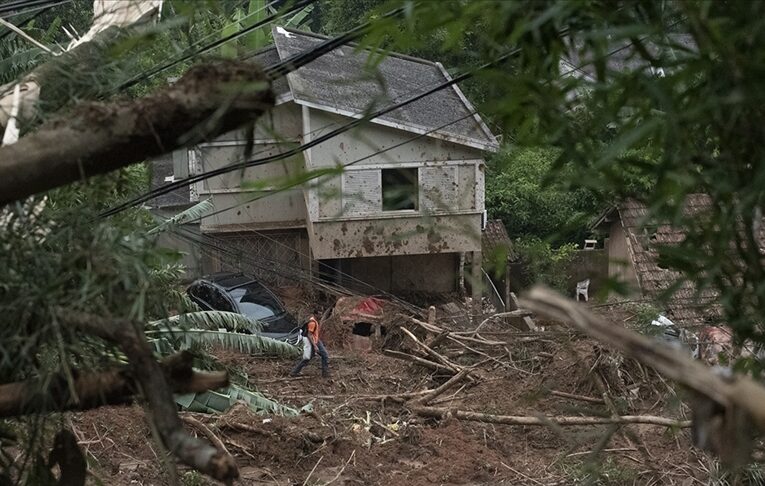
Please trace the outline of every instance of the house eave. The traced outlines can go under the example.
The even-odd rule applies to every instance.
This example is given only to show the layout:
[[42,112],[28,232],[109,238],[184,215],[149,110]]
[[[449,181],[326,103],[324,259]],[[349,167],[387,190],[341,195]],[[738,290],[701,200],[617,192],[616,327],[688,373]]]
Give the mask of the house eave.
[[[443,140],[487,152],[496,153],[499,149],[499,143],[494,144],[482,142],[472,139],[437,132],[433,132],[427,128],[412,124],[403,124],[379,118],[373,118],[369,122],[376,124],[393,128],[420,135]],[[310,108],[357,119],[361,119],[365,115],[334,107],[295,98],[294,103]]]

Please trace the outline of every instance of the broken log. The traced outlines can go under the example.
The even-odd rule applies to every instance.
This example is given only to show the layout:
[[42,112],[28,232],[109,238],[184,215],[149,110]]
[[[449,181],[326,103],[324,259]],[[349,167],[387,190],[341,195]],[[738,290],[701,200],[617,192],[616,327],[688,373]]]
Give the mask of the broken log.
[[[56,412],[71,410],[85,410],[106,405],[119,405],[133,402],[138,391],[133,371],[127,367],[102,372],[81,374],[74,371],[74,379],[71,388],[64,374],[57,374],[38,379],[0,385],[0,417],[11,417],[29,414]],[[161,360],[159,364],[161,370],[174,393],[195,393],[228,386],[228,375],[224,372],[203,373],[192,369],[192,355],[186,351]]]
[[592,403],[601,404],[605,405],[605,401],[601,398],[584,396],[555,390],[550,391],[550,395],[566,398]]
[[509,425],[540,426],[550,425],[567,426],[599,425],[610,424],[644,424],[678,428],[690,427],[691,422],[663,417],[643,415],[627,416],[599,417],[567,416],[517,416],[497,415],[444,408],[421,406],[414,406],[409,409],[418,415],[441,419],[451,417],[463,420]]
[[67,112],[66,116],[50,120],[14,144],[0,147],[0,205],[14,201],[99,174],[103,174],[171,151],[180,147],[211,139],[256,119],[274,105],[274,97],[264,72],[253,62],[218,61],[193,67],[176,83],[146,97],[135,100],[106,103],[82,103]]
[[[468,337],[470,336],[459,335],[455,333],[450,333],[448,337],[454,337],[461,340],[491,346],[505,346],[507,343],[503,341],[494,341],[483,339]],[[408,315],[407,317],[411,322],[423,328],[427,331],[437,335],[448,331],[440,327],[426,323]]]
[[463,368],[460,372],[435,389],[420,397],[414,399],[411,403],[426,405],[468,377],[469,373],[473,370],[470,368]]
[[592,337],[624,354],[653,368],[663,375],[709,398],[722,405],[736,404],[747,411],[761,428],[765,431],[765,388],[747,376],[743,375],[736,375],[731,379],[727,379],[688,355],[657,340],[644,336],[626,328],[606,321],[590,312],[586,307],[545,288],[535,287],[522,301],[525,306],[553,319],[571,324]]

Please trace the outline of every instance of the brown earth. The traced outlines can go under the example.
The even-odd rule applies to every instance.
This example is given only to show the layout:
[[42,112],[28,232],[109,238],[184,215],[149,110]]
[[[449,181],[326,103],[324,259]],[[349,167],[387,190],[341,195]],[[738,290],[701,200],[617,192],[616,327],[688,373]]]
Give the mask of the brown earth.
[[[427,485],[496,484],[530,485],[597,484],[694,484],[707,482],[710,459],[691,447],[688,429],[676,430],[650,425],[566,427],[496,425],[455,420],[426,419],[411,413],[404,404],[389,400],[363,399],[371,395],[392,395],[435,387],[449,377],[435,374],[418,365],[385,356],[379,352],[361,353],[328,341],[332,372],[331,379],[321,379],[318,361],[309,365],[300,378],[288,378],[292,360],[245,356],[222,350],[212,351],[222,363],[245,371],[250,386],[281,402],[298,407],[311,402],[315,412],[291,418],[256,415],[240,404],[222,416],[187,414],[205,423],[235,457],[242,473],[241,484]],[[604,405],[554,396],[552,390],[601,398],[597,375],[621,414],[646,414],[685,419],[685,409],[673,394],[673,390],[651,370],[604,350],[590,340],[557,326],[536,334],[520,333],[498,324],[481,334],[487,339],[505,341],[507,345],[479,347],[490,359],[456,345],[439,346],[438,350],[463,365],[485,360],[478,373],[480,382],[444,393],[433,405],[493,414],[518,415],[610,415]],[[167,485],[159,459],[161,454],[152,439],[139,406],[106,408],[71,415],[75,430],[97,476],[107,485]],[[183,484],[212,484],[188,471],[181,471]],[[537,338],[531,342],[519,342],[528,337]],[[589,453],[602,448],[600,455]]]

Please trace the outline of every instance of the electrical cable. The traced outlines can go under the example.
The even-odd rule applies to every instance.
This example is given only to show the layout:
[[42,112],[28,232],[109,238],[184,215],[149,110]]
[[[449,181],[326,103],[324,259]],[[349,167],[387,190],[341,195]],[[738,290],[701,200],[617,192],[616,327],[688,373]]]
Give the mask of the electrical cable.
[[8,3],[0,5],[0,15],[10,13],[7,17],[18,15],[32,11],[50,7],[73,1],[71,0],[26,0],[28,1]]
[[103,212],[100,216],[104,217],[113,215],[139,204],[182,187],[223,174],[251,167],[262,165],[291,157],[328,140],[373,119],[384,115],[472,77],[476,72],[496,65],[513,55],[518,53],[521,49],[514,49],[490,62],[454,78],[441,83],[430,89],[410,97],[403,101],[364,115],[298,147],[277,155],[228,165],[228,166],[187,177],[160,187],[134,198]]
[[[343,169],[391,150],[395,149],[419,139],[427,136],[431,133],[468,118],[474,116],[477,112],[471,112],[466,115],[442,125],[434,128],[422,134],[418,134],[403,141],[342,165]],[[264,199],[277,193],[277,191],[257,195],[253,198],[247,199],[229,207],[223,208],[204,215],[196,219],[187,222],[187,224],[195,224],[201,222],[202,219],[211,217],[231,210],[243,205]],[[346,277],[392,299],[398,301],[398,297],[337,269],[320,260],[316,260],[320,266],[327,268],[341,276]],[[300,185],[302,182],[278,189],[281,191]],[[310,259],[310,256],[299,252],[299,251],[292,249],[300,255]],[[413,304],[400,300],[402,304],[412,306]]]
[[117,86],[115,91],[121,91],[135,85],[185,61],[216,48],[230,41],[234,40],[247,34],[297,10],[316,2],[318,0],[299,0],[282,12],[277,12],[254,23],[254,24],[217,40],[191,52],[182,55],[150,70],[140,74],[124,82]]

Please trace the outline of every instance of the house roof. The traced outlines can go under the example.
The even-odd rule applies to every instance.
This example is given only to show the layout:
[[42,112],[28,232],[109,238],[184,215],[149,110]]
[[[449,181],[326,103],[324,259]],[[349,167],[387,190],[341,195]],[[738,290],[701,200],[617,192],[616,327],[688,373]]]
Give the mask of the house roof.
[[[623,40],[608,47],[605,56],[606,69],[611,72],[627,73],[650,68],[650,66],[640,54],[632,42]],[[647,52],[656,57],[663,56],[671,60],[676,60],[683,57],[687,57],[690,52],[696,51],[696,45],[692,37],[687,34],[667,34],[660,45],[647,40],[642,42]],[[591,56],[582,56],[579,48],[575,45],[568,54],[567,58],[562,61],[564,72],[571,70],[568,74],[583,77],[594,80],[596,76],[596,70]]]
[[[376,64],[370,63],[371,52],[352,45],[345,45],[318,58],[287,76],[289,95],[296,103],[316,109],[359,118],[372,109],[379,109],[425,91],[451,79],[441,64],[397,54],[389,54]],[[431,132],[429,136],[488,151],[496,151],[500,147],[495,137],[477,114],[471,115],[475,110],[457,86],[453,85],[373,120],[372,122],[419,134],[423,134],[454,120],[453,124]],[[308,51],[328,38],[323,36],[274,26],[273,35],[276,52],[280,60]],[[271,49],[261,52],[259,61],[267,65],[277,61]],[[274,86],[277,95],[287,95],[283,86]]]
[[[672,270],[661,268],[658,264],[658,246],[667,245],[676,245],[685,239],[685,229],[667,224],[652,224],[647,206],[643,203],[634,199],[628,199],[615,206],[601,217],[598,224],[614,221],[614,217],[618,216],[628,241],[629,255],[634,267],[641,290],[646,297],[657,299],[681,280],[681,274]],[[722,315],[717,292],[711,289],[705,289],[699,292],[691,282],[683,282],[667,303],[668,317],[679,324],[694,325],[719,320]],[[704,194],[691,194],[685,200],[683,210],[685,216],[695,217],[700,215],[710,208],[712,201],[710,197]]]
[[498,250],[503,249],[507,252],[507,257],[511,260],[515,259],[513,252],[512,243],[505,226],[501,219],[487,220],[486,226],[482,233],[482,255],[484,259],[496,258]]

